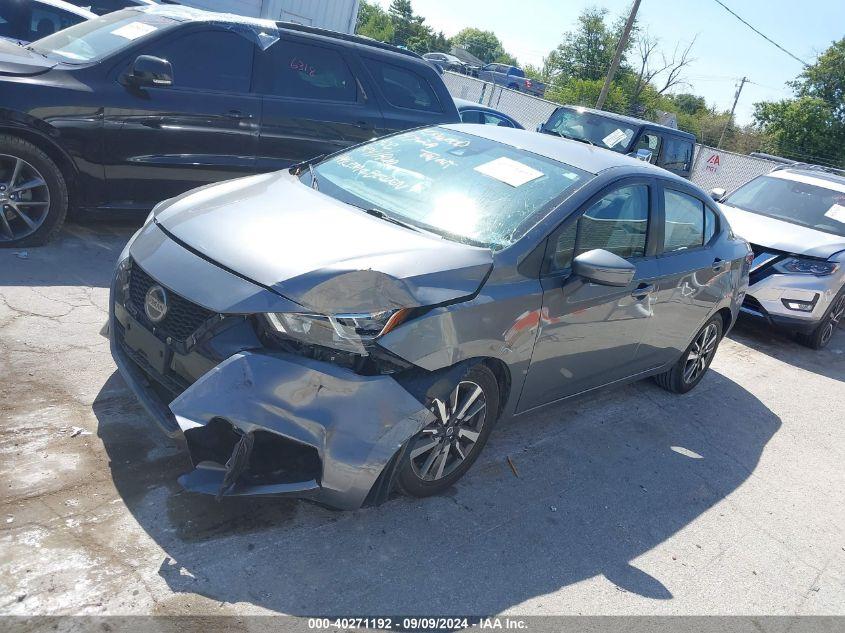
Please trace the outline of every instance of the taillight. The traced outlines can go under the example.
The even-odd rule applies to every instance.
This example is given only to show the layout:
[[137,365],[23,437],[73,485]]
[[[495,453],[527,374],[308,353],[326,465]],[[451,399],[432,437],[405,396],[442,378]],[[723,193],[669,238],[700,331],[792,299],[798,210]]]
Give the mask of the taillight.
[[532,83],[530,79],[527,79],[525,82],[525,86],[530,88],[531,86],[532,88]]

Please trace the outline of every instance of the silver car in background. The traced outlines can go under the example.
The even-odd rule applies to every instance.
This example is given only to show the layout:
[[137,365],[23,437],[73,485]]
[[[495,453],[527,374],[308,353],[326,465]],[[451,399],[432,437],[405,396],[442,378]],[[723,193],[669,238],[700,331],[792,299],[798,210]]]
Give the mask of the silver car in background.
[[744,313],[798,334],[800,341],[815,349],[821,349],[829,343],[836,328],[845,316],[845,173],[809,166],[781,168],[752,180],[725,197],[723,190],[713,190],[712,195],[721,201],[720,206],[735,232],[749,241],[754,252],[754,260],[750,274],[750,287],[742,308]]
[[311,164],[204,187],[160,203],[121,255],[112,286],[109,329],[112,353],[124,378],[160,426],[172,436],[184,436],[195,469],[179,479],[185,489],[217,495],[285,495],[310,498],[343,509],[384,501],[394,488],[418,497],[447,490],[472,466],[499,417],[516,415],[607,385],[653,376],[664,389],[681,394],[695,387],[704,376],[721,339],[734,322],[747,286],[750,252],[746,242],[733,236],[712,199],[688,181],[635,159],[576,142],[499,126],[450,125],[419,129],[375,140]]

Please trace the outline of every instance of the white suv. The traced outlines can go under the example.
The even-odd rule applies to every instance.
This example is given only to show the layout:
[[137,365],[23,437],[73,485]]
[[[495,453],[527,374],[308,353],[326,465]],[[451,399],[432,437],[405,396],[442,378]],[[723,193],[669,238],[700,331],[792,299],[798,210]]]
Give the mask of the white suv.
[[769,323],[798,333],[800,340],[811,347],[821,349],[829,343],[837,326],[845,315],[845,189],[845,172],[800,165],[777,169],[752,180],[726,196],[724,190],[714,189],[710,194],[717,199],[734,232],[749,241],[755,257],[750,274],[750,286],[742,309],[744,313],[765,319]]

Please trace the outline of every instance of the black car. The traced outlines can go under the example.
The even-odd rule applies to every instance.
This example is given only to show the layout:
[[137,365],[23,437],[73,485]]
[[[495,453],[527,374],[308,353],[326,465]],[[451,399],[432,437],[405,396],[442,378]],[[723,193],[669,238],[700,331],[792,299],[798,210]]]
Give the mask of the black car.
[[646,120],[614,113],[577,106],[565,105],[557,108],[550,116],[548,121],[539,125],[537,131],[584,142],[613,151],[637,156],[685,178],[690,178],[696,139],[693,134]]
[[157,4],[152,0],[64,0],[70,3],[77,6],[88,10],[98,15],[102,15],[126,8],[139,7],[147,6]]
[[481,104],[463,99],[455,98],[454,100],[462,123],[469,123],[489,125],[494,125],[502,127],[510,127],[518,129],[524,129],[524,127],[511,117],[502,112]]
[[434,123],[460,121],[454,104],[438,73],[416,54],[370,40],[297,25],[219,15],[177,6],[119,10],[45,38],[25,48],[9,42],[0,45],[0,245],[42,244],[58,231],[68,209],[149,211],[157,202],[201,185],[247,174],[272,171],[391,132]]

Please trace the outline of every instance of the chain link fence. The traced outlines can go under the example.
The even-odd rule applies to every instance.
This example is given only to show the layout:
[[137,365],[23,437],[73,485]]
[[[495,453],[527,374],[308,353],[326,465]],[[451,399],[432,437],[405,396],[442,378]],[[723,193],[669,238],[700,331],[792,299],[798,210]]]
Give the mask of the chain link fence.
[[[546,122],[550,115],[560,104],[457,73],[445,72],[443,79],[452,96],[492,107],[512,117],[528,130],[535,130],[538,124]],[[691,181],[708,191],[713,188],[723,188],[730,191],[759,175],[766,173],[779,164],[775,161],[724,151],[697,143]]]

